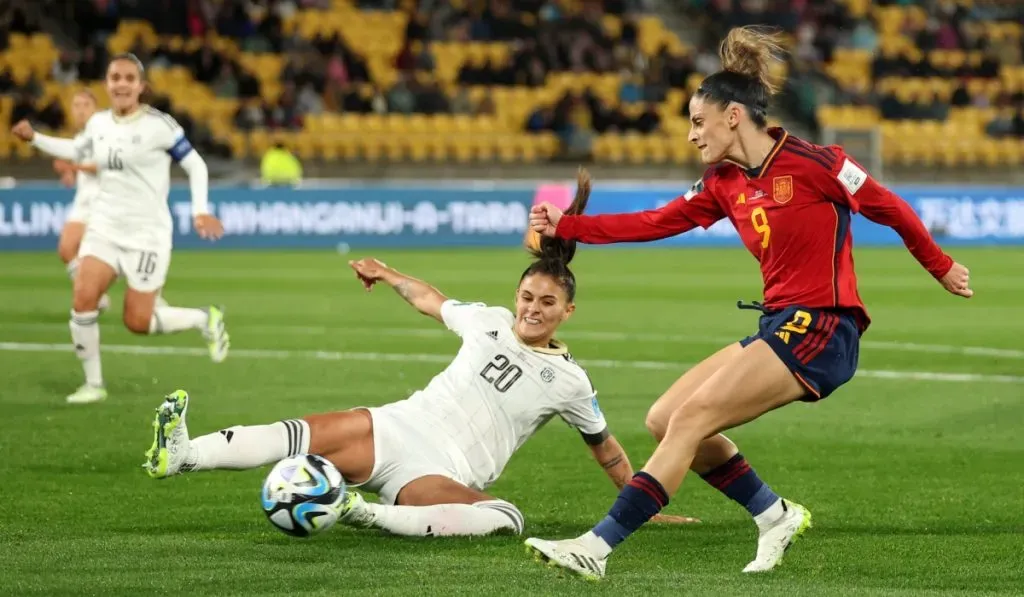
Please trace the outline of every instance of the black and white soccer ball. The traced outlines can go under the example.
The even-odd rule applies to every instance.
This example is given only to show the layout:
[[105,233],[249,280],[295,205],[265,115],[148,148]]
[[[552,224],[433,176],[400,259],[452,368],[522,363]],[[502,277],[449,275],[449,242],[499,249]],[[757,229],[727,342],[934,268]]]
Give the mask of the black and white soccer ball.
[[276,464],[265,479],[261,493],[261,503],[266,516],[275,527],[292,536],[305,537],[321,533],[335,524],[339,518],[346,495],[346,487],[343,477],[333,464],[319,456],[308,453],[285,458]]

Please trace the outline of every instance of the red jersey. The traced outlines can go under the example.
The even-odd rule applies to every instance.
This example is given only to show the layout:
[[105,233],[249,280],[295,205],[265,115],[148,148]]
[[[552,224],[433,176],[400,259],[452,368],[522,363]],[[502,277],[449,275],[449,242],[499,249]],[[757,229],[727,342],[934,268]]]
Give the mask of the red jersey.
[[951,269],[953,260],[941,250],[910,206],[871,177],[838,146],[821,147],[793,137],[779,127],[767,131],[778,141],[760,168],[750,171],[729,162],[709,169],[689,192],[658,209],[626,214],[562,216],[555,233],[560,237],[593,244],[655,240],[673,236],[700,226],[707,228],[723,218],[730,219],[748,249],[759,262],[764,284],[764,305],[773,310],[795,305],[824,309],[847,309],[855,312],[863,331],[871,321],[858,293],[852,252],[851,215],[859,212],[874,222],[894,228],[913,255],[937,280]]

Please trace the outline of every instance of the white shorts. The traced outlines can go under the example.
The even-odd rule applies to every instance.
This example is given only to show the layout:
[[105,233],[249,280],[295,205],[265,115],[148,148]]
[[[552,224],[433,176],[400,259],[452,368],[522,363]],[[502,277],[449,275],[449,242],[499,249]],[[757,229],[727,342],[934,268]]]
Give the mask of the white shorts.
[[136,291],[148,293],[160,290],[165,284],[171,258],[171,248],[167,246],[157,246],[145,250],[123,247],[103,236],[97,235],[93,230],[87,229],[78,252],[79,258],[89,256],[96,258],[112,267],[119,277],[123,277],[128,287]]
[[448,478],[467,486],[473,486],[458,470],[456,463],[458,455],[453,455],[450,448],[436,438],[432,438],[416,424],[417,419],[405,407],[404,403],[399,402],[379,407],[367,408],[373,420],[374,454],[375,462],[370,476],[365,482],[351,485],[378,494],[381,503],[395,504],[400,490],[414,480],[426,476],[436,475]]
[[91,210],[91,205],[94,199],[88,196],[84,196],[80,193],[77,193],[65,218],[65,222],[87,223]]

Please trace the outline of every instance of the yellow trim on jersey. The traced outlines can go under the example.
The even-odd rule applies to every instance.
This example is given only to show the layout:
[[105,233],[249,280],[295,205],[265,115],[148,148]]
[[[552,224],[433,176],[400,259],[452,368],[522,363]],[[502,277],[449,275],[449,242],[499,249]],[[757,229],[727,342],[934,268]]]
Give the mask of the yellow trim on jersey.
[[149,107],[147,104],[139,104],[138,108],[133,112],[127,116],[122,117],[117,115],[111,108],[111,115],[115,123],[122,124],[134,121],[140,118],[145,114],[146,114]]
[[525,347],[530,349],[535,352],[548,355],[559,356],[569,354],[568,347],[564,342],[556,339],[552,339],[547,347],[538,347],[529,345],[520,338],[513,327],[513,334],[519,343]]

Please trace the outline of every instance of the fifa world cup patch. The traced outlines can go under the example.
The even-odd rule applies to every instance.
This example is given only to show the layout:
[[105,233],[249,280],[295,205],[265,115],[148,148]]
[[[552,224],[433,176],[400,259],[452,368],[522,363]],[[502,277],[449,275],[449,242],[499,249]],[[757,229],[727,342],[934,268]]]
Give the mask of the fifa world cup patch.
[[788,175],[780,177],[773,178],[773,198],[777,203],[782,204],[788,203],[794,197],[794,185],[792,176]]
[[704,183],[703,178],[694,183],[688,192],[684,195],[684,199],[688,201],[698,194],[704,190]]
[[863,185],[866,181],[867,177],[867,173],[848,159],[845,159],[843,166],[837,177],[839,181],[848,191],[853,196]]

